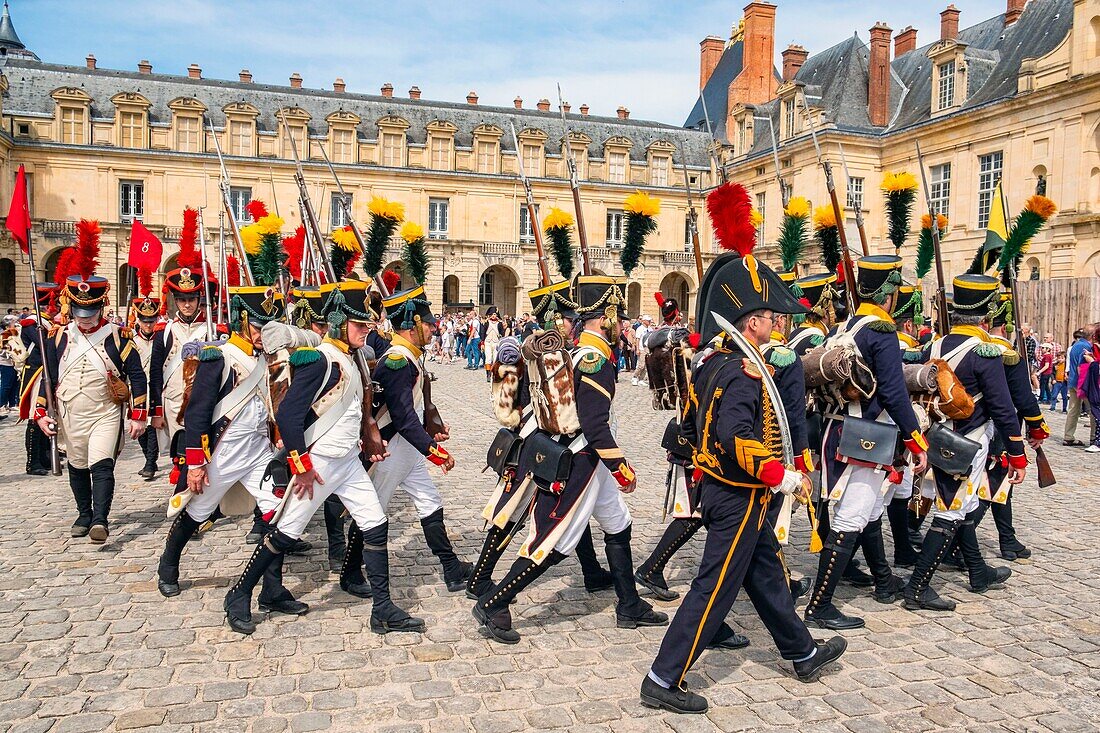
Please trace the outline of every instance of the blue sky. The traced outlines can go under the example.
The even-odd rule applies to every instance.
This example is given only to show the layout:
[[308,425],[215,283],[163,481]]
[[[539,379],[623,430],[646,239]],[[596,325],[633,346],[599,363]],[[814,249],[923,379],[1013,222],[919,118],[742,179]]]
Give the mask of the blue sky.
[[[709,33],[726,37],[747,1],[620,0],[535,0],[338,2],[334,0],[229,0],[10,0],[13,20],[23,42],[45,61],[83,65],[86,53],[95,53],[101,68],[136,69],[137,61],[148,58],[157,72],[185,75],[188,64],[197,62],[206,78],[236,79],[241,68],[248,68],[259,83],[287,84],[291,72],[301,73],[306,87],[329,88],[336,77],[343,77],[350,92],[377,93],[382,83],[391,82],[399,96],[417,84],[426,98],[460,101],[473,89],[482,103],[509,106],[517,94],[531,107],[541,96],[554,100],[559,80],[569,103],[590,105],[593,114],[614,115],[618,105],[627,105],[633,116],[681,125],[698,91],[698,42]],[[812,52],[831,46],[855,32],[866,42],[868,28],[881,19],[896,31],[913,24],[920,46],[939,38],[939,15],[949,0],[911,0],[905,3],[844,0],[777,0],[776,57],[790,43],[800,43]],[[1005,0],[957,0],[963,28],[1004,11]]]

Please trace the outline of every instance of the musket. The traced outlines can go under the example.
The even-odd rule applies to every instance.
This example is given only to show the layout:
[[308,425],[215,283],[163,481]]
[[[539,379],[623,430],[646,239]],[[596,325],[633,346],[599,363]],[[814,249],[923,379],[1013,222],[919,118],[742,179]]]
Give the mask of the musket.
[[[218,275],[222,284],[228,287],[228,265],[226,253],[225,232],[225,208],[219,210],[218,225],[219,229],[218,240]],[[228,319],[228,312],[229,304],[227,287],[221,287],[218,296],[219,300],[217,318],[217,324],[221,325],[224,318]]]
[[254,278],[240,234],[239,226],[233,211],[230,191],[231,181],[225,164],[218,137],[215,133],[211,122],[206,120],[207,125],[213,139],[220,166],[220,176],[219,185],[221,192],[223,207],[227,216],[233,239],[235,252],[241,266],[242,278],[245,285],[250,286],[254,285]]
[[577,166],[570,143],[570,130],[567,124],[560,84],[558,84],[559,109],[563,127],[562,149],[567,161],[570,177],[570,182],[576,215],[576,222],[582,262],[582,274],[591,275],[591,268],[588,251],[588,244],[580,196],[580,190]]
[[949,330],[945,280],[942,259],[940,237],[936,214],[932,201],[921,149],[918,140],[916,146],[917,155],[925,196],[927,209],[930,219],[930,230],[933,246],[936,266],[937,282],[936,304],[937,308],[937,327],[940,335],[945,336]]
[[784,211],[790,203],[791,189],[787,184],[782,177],[780,159],[778,155],[778,146],[773,123],[770,114],[767,117],[772,146],[772,154],[776,172],[776,177],[780,188],[781,198]]
[[681,162],[684,178],[688,208],[687,222],[691,238],[698,282],[702,283],[704,272],[698,228],[698,214],[693,202],[689,175],[687,170],[685,154]]
[[850,313],[854,314],[860,303],[860,299],[858,295],[854,267],[848,245],[842,211],[837,197],[832,170],[830,162],[823,157],[812,118],[805,95],[805,90],[801,89],[803,104],[817,159],[825,174],[826,184],[838,230],[842,252],[842,264]]
[[[855,215],[862,251],[864,256],[869,256],[869,247],[864,225],[861,205],[855,206]],[[849,173],[844,152],[843,145],[838,143],[839,150],[842,162],[842,166],[846,181],[846,191],[851,191],[851,177]]]
[[210,283],[210,272],[206,254],[206,243],[203,213],[206,206],[198,207],[199,253],[202,263],[203,287],[207,290],[203,299],[205,305],[206,341],[213,341],[216,334],[214,327],[212,308],[209,295]]
[[533,234],[542,287],[550,285],[550,274],[542,238],[541,228],[539,224],[530,182],[526,175],[523,164],[523,156],[513,122],[509,119],[509,126],[516,154],[518,167],[518,173],[524,189],[525,199],[525,207],[528,214],[528,218]]
[[721,183],[726,183],[728,180],[727,173],[724,166],[721,162],[718,155],[719,143],[710,122],[709,114],[706,105],[705,98],[701,92],[699,97],[704,115],[704,119],[708,133],[712,139],[712,144],[708,147],[708,151],[717,174]]

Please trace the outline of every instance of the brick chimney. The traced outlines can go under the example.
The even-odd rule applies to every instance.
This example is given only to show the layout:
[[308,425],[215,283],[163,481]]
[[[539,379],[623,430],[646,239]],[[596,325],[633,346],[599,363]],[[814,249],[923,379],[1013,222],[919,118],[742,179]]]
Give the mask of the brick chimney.
[[728,91],[727,128],[733,130],[733,121],[728,115],[738,105],[758,105],[774,98],[777,84],[774,72],[774,31],[776,6],[767,2],[752,2],[744,7],[744,31],[742,71],[730,84]]
[[590,108],[587,104],[582,104],[579,109],[581,116],[588,116]]
[[86,68],[91,69],[96,69],[96,57],[92,54],[89,53],[86,57]]
[[523,99],[518,95],[513,99],[513,104],[515,109],[523,109]]
[[380,90],[382,97],[387,98],[393,98],[393,90],[394,88],[392,84],[387,82],[383,84]]
[[345,81],[341,78],[336,78],[333,84],[333,91],[337,93],[345,93],[346,89],[346,85]]
[[782,53],[783,65],[782,77],[785,82],[793,79],[805,62],[808,56],[808,51],[801,45],[792,44]]
[[302,88],[302,77],[298,72],[294,72],[289,78],[290,87],[294,89],[298,89]]
[[888,122],[890,107],[889,101],[890,81],[890,46],[892,29],[884,23],[878,22],[870,30],[870,49],[868,99],[868,108],[871,124],[877,126],[885,126]]
[[193,63],[188,66],[188,77],[192,79],[202,79],[202,69],[197,64]]
[[916,49],[917,45],[917,30],[910,26],[908,26],[896,35],[894,41],[894,57],[897,58]]
[[538,110],[546,112],[550,111],[550,103],[548,99],[544,98],[538,101],[537,106]]
[[153,68],[151,64],[148,60],[140,60],[137,67],[140,74],[151,74]]
[[410,99],[415,100],[419,100],[421,97],[421,89],[415,85],[410,88],[408,94]]
[[630,113],[628,109],[624,106],[617,107],[617,115],[619,119],[628,119]]
[[700,76],[699,85],[701,90],[705,87],[718,63],[725,48],[725,44],[722,38],[715,36],[708,36],[700,42]]
[[251,72],[247,69],[242,69],[239,73],[239,81],[242,83],[252,83],[252,76]]
[[478,105],[478,94],[474,91],[472,91],[467,94],[466,99],[467,103],[471,105]]
[[941,19],[941,33],[940,40],[943,41],[956,39],[958,35],[959,21],[960,11],[952,4],[940,13]]
[[1028,0],[1007,0],[1007,5],[1004,20],[1004,24],[1006,27],[1016,22],[1022,13]]

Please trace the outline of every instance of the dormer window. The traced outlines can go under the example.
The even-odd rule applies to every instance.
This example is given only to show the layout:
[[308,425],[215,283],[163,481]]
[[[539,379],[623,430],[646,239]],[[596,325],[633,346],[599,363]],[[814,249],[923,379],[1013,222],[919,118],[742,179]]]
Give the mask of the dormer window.
[[955,75],[956,67],[955,60],[953,59],[937,66],[937,110],[943,110],[954,106],[955,100]]
[[783,102],[783,128],[782,137],[787,138],[793,136],[796,132],[795,128],[796,120],[796,101],[792,98]]

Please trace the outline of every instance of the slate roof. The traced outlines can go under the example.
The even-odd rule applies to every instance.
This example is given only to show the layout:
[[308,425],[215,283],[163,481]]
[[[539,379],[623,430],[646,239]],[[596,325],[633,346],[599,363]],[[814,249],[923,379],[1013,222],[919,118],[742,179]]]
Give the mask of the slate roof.
[[[428,123],[441,119],[457,126],[455,145],[471,147],[475,128],[483,124],[492,124],[505,131],[500,142],[503,150],[514,150],[508,126],[512,119],[519,134],[526,128],[535,128],[548,134],[547,151],[560,155],[563,135],[560,113],[543,111],[379,96],[208,79],[60,65],[9,57],[0,67],[10,82],[4,105],[6,114],[54,115],[54,101],[49,94],[59,87],[79,87],[92,98],[91,113],[92,119],[114,119],[115,108],[109,99],[120,92],[138,92],[151,102],[149,117],[150,124],[169,123],[173,114],[168,102],[180,97],[192,97],[206,105],[208,117],[216,128],[225,125],[224,106],[244,101],[259,109],[258,131],[274,131],[280,126],[275,112],[286,107],[300,107],[310,114],[309,131],[311,135],[327,135],[327,116],[339,110],[353,112],[362,118],[357,130],[361,138],[375,140],[379,118],[396,115],[411,123],[407,133],[409,143],[426,144]],[[591,137],[590,158],[603,158],[603,145],[610,137],[623,136],[632,142],[631,159],[644,162],[648,146],[657,141],[668,141],[676,147],[673,157],[677,166],[686,152],[688,166],[709,167],[708,145],[711,138],[700,132],[651,121],[568,114],[569,129]]]

